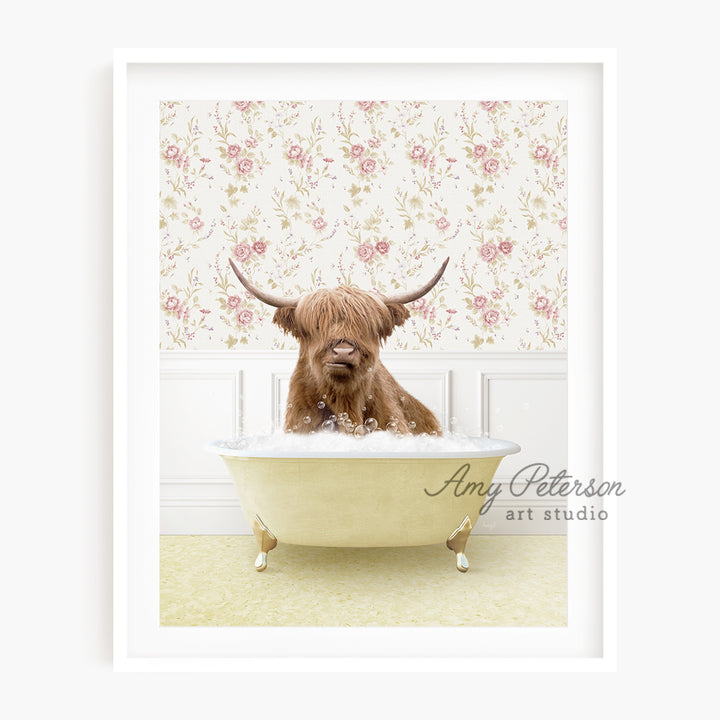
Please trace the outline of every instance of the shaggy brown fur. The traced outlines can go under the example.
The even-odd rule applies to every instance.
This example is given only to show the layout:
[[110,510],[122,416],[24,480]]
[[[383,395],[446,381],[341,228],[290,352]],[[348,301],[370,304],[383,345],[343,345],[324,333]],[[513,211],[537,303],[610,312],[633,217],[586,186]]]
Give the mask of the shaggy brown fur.
[[305,433],[320,429],[324,421],[346,414],[351,426],[336,421],[336,427],[342,432],[352,432],[352,426],[361,425],[369,418],[376,418],[380,430],[394,422],[400,433],[441,433],[441,427],[431,411],[402,388],[379,360],[380,345],[392,332],[395,326],[402,325],[410,315],[404,304],[394,303],[386,304],[380,297],[362,290],[342,286],[333,290],[322,289],[302,296],[296,307],[283,307],[276,310],[273,321],[286,332],[292,334],[300,343],[298,362],[291,378],[284,430]]

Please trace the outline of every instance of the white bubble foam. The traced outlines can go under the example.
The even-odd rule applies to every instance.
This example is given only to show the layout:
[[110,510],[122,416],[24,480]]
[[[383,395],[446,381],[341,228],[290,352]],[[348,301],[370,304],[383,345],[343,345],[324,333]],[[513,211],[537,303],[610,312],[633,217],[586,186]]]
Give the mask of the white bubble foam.
[[211,444],[208,449],[219,454],[250,457],[325,457],[370,457],[374,456],[435,457],[462,455],[481,457],[503,456],[521,450],[516,444],[508,441],[449,433],[442,436],[416,435],[399,435],[392,432],[376,431],[363,436],[334,432],[325,432],[312,435],[307,434],[278,432],[268,435],[247,436],[227,441],[218,441]]

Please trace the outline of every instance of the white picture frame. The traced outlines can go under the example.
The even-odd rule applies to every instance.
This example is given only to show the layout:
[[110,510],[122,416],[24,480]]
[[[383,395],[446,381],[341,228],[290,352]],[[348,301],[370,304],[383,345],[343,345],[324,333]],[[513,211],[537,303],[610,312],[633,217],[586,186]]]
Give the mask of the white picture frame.
[[236,96],[239,82],[246,97],[311,98],[403,96],[448,99],[487,97],[555,98],[568,100],[570,117],[569,200],[572,233],[569,254],[569,469],[578,477],[616,478],[616,293],[615,122],[616,62],[613,50],[393,50],[331,49],[189,50],[118,49],[114,61],[114,664],[118,671],[224,671],[301,670],[336,671],[613,671],[616,663],[616,499],[605,498],[608,519],[599,524],[568,523],[568,624],[566,628],[207,628],[160,628],[158,617],[158,408],[157,295],[156,150],[157,123],[152,120],[160,99],[179,97],[207,99]]

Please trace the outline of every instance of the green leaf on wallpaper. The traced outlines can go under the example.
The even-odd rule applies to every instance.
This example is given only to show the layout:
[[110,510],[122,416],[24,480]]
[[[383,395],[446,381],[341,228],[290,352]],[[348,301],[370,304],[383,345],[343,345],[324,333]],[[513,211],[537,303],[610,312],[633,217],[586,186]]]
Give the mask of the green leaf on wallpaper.
[[474,349],[478,349],[484,342],[484,340],[477,335],[475,335],[473,339],[473,345]]
[[227,212],[227,208],[223,205],[221,205],[219,206],[222,212]]
[[347,212],[350,212],[350,208],[346,205],[343,205],[343,209]]
[[224,344],[229,348],[227,349],[232,349],[237,343],[237,338],[233,337],[234,336],[229,336],[224,342]]

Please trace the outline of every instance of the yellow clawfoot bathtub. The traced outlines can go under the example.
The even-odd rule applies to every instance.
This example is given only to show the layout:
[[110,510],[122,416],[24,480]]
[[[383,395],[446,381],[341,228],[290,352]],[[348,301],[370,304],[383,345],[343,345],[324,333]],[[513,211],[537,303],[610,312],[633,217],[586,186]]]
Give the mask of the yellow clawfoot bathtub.
[[[242,438],[237,441],[211,443],[207,448],[222,457],[233,478],[244,514],[258,542],[259,553],[255,566],[260,572],[267,567],[267,554],[279,543],[332,547],[381,547],[414,546],[444,543],[456,554],[456,568],[463,573],[469,568],[464,552],[469,534],[479,515],[496,469],[504,456],[520,451],[519,445],[507,441],[472,438],[469,449],[431,452],[403,452],[401,440],[396,451],[361,452],[363,440],[352,450],[292,450],[282,453],[276,449],[264,449],[258,438]],[[331,437],[324,444],[332,447]]]

